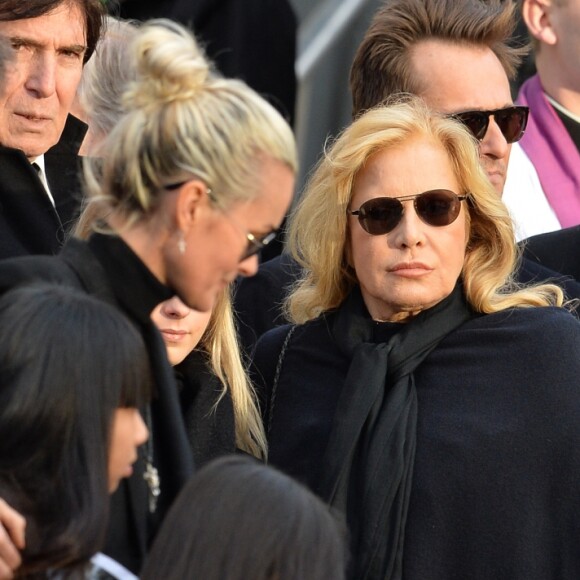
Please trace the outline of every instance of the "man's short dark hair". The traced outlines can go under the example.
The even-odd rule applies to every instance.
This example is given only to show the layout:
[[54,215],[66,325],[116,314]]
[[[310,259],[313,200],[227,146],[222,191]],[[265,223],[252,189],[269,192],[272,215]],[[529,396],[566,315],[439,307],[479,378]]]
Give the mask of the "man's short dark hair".
[[101,0],[0,0],[0,21],[12,21],[38,17],[53,11],[62,4],[77,5],[85,17],[85,28],[87,48],[84,58],[84,63],[88,60],[94,51],[101,34],[101,30],[105,11]]
[[[516,5],[513,0],[386,0],[376,14],[357,51],[350,73],[350,85],[353,102],[353,117],[359,116],[364,111],[377,105],[393,94],[402,92],[417,94],[421,92],[421,80],[414,77],[411,65],[412,49],[418,42],[428,40],[440,40],[459,45],[487,47],[493,51],[510,79],[514,77],[521,59],[528,49],[510,46],[509,42],[516,25]],[[481,86],[485,86],[484,78]]]

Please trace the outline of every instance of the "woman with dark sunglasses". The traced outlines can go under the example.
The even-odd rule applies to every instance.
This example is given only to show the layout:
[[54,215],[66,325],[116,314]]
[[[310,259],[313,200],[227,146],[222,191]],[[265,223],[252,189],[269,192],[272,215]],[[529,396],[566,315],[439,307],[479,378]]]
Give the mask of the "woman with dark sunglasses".
[[248,276],[257,272],[257,252],[280,225],[291,199],[296,165],[296,148],[291,128],[276,110],[241,81],[222,78],[215,73],[189,31],[171,21],[154,21],[143,26],[133,37],[130,52],[137,75],[123,94],[125,113],[104,140],[100,160],[89,160],[85,169],[89,215],[99,216],[89,240],[71,239],[58,257],[27,257],[3,262],[0,268],[0,291],[31,280],[44,279],[76,286],[117,306],[136,324],[147,344],[154,376],[154,396],[144,415],[151,435],[141,462],[113,498],[112,523],[105,552],[134,572],[138,572],[148,547],[175,496],[193,471],[192,456],[178,399],[179,394],[162,339],[149,316],[157,304],[176,295],[189,307],[202,311],[211,310],[218,295],[239,275]]
[[259,340],[254,359],[256,382],[263,395],[270,462],[304,482],[332,506],[346,514],[351,538],[350,579],[446,580],[450,578],[532,580],[580,577],[577,540],[580,523],[580,497],[576,490],[580,468],[580,323],[562,307],[562,290],[551,284],[523,287],[511,281],[517,259],[510,216],[481,167],[474,137],[456,120],[431,115],[420,101],[409,99],[369,111],[353,123],[325,154],[294,214],[289,233],[290,249],[305,272],[289,299],[288,312],[295,324],[270,331]]

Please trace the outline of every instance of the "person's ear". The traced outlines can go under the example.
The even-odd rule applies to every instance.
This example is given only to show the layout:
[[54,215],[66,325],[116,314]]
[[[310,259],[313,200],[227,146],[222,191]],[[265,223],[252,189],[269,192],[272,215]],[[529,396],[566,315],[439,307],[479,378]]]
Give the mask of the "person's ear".
[[522,7],[522,16],[525,23],[531,36],[543,44],[552,45],[556,44],[557,40],[557,35],[552,25],[550,12],[551,4],[551,0],[523,0]]
[[176,202],[176,215],[177,229],[185,233],[189,231],[199,218],[201,207],[208,204],[207,191],[207,187],[201,180],[190,180],[183,184],[178,191]]

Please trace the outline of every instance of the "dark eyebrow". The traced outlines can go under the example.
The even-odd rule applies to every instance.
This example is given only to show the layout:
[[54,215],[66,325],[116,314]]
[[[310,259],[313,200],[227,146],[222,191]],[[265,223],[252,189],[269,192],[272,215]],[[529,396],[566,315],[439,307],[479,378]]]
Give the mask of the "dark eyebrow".
[[63,46],[58,49],[61,52],[65,51],[67,52],[71,52],[78,53],[79,55],[84,53],[87,49],[87,47],[83,45],[71,45],[69,46]]
[[22,36],[12,36],[8,39],[11,44],[18,44],[28,46],[35,48],[43,48],[44,46],[43,44],[34,40],[35,39],[20,37]]
[[498,107],[494,108],[494,109],[478,107],[470,108],[462,108],[462,110],[449,113],[443,113],[446,115],[457,115],[466,112],[485,112],[491,110],[500,110],[517,106],[513,101]]
[[[9,38],[9,42],[13,44],[19,44],[33,48],[43,50],[46,46],[46,45],[35,40],[36,39],[17,36],[13,36]],[[83,54],[87,49],[87,47],[83,45],[76,45],[62,46],[57,48],[59,52],[74,52],[79,54]]]

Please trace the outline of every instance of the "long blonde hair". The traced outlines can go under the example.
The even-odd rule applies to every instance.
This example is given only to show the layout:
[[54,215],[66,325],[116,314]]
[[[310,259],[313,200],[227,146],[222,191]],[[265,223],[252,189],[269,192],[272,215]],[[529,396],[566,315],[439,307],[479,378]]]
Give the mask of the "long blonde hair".
[[243,363],[238,341],[232,306],[232,296],[230,288],[226,288],[219,296],[213,309],[210,321],[198,347],[207,353],[212,370],[222,384],[223,390],[215,404],[229,391],[233,402],[235,422],[236,443],[237,447],[259,458],[265,459],[267,455],[267,445],[266,436],[258,409],[254,390]]
[[391,100],[389,105],[370,110],[348,127],[325,153],[311,179],[291,219],[288,236],[288,245],[293,256],[304,269],[305,275],[296,285],[287,305],[287,313],[291,320],[302,323],[340,305],[357,281],[345,258],[348,231],[347,210],[352,196],[355,177],[374,153],[395,147],[413,138],[420,137],[440,144],[448,155],[460,186],[470,194],[467,215],[469,235],[462,275],[467,299],[476,312],[489,313],[515,306],[562,305],[563,294],[560,288],[551,284],[521,287],[512,278],[518,261],[518,253],[515,245],[512,221],[504,204],[499,198],[481,166],[475,141],[465,128],[456,121],[433,114],[419,98],[406,95]]

